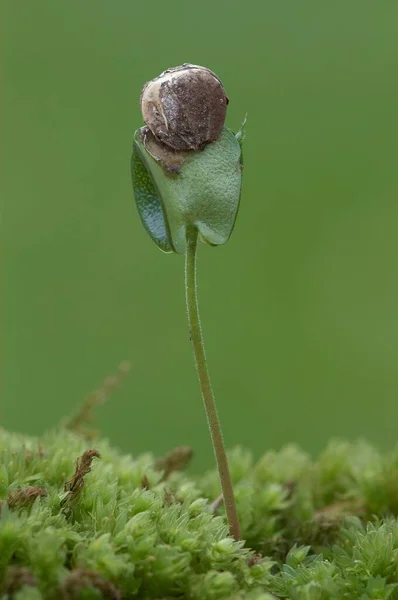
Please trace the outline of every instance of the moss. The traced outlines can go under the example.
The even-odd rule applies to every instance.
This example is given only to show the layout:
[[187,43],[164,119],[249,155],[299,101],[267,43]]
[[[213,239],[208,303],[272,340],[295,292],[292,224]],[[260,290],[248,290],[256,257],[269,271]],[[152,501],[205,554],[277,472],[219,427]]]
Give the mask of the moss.
[[134,458],[120,453],[103,440],[88,442],[82,437],[64,428],[37,439],[0,431],[0,570],[2,597],[31,600],[59,598],[65,600],[104,598],[182,598],[206,600],[230,599],[267,600],[274,598],[306,599],[371,598],[398,598],[398,449],[384,455],[365,443],[332,442],[315,462],[295,447],[288,447],[278,453],[268,452],[256,463],[250,453],[239,448],[230,453],[230,461],[245,543],[238,543],[229,537],[224,517],[217,474],[212,472],[199,476],[187,476],[173,452],[162,460],[147,454]]

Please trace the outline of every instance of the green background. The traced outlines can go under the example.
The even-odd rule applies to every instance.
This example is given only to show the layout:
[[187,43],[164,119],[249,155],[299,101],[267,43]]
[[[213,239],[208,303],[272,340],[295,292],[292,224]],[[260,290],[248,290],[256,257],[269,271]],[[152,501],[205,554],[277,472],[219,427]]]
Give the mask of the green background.
[[394,445],[398,430],[398,167],[398,2],[391,0],[325,1],[283,0],[185,0],[142,2],[134,0],[9,0],[2,5],[3,96],[1,214],[2,260],[2,368],[1,421],[5,427],[35,433],[52,426],[67,414],[123,360],[131,360],[132,372],[98,412],[98,425],[113,442],[134,453],[149,449],[159,454],[176,445],[191,444],[196,451],[195,467],[210,466],[213,460],[188,339],[184,301],[182,256],[162,255],[146,236],[135,211],[128,168],[133,132],[141,123],[138,100],[142,84],[168,67],[186,62],[207,65],[222,78],[231,101],[227,123],[236,130],[248,112],[243,196],[239,218],[230,242],[222,248],[200,247],[199,271],[201,308],[208,355],[227,445],[244,444],[258,454],[267,448],[295,441],[311,452],[318,452],[330,437],[366,437],[384,447]]

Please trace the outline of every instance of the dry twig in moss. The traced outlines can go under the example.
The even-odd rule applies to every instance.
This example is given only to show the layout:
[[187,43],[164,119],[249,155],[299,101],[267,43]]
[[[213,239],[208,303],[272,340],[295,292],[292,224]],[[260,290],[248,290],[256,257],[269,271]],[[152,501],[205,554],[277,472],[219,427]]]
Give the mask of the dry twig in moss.
[[31,486],[22,488],[18,488],[14,490],[9,491],[7,498],[7,503],[10,509],[23,507],[27,506],[31,504],[39,497],[46,497],[48,494],[47,490],[43,488]]
[[182,446],[174,449],[169,452],[166,456],[157,458],[155,464],[155,469],[159,471],[163,471],[162,481],[167,480],[171,473],[175,471],[179,471],[184,469],[188,465],[191,460],[193,455],[193,449],[187,446]]
[[66,494],[61,501],[61,506],[71,505],[77,500],[80,495],[84,485],[84,478],[91,470],[91,465],[94,458],[101,458],[101,457],[98,451],[94,449],[90,449],[85,451],[77,460],[74,475],[64,485],[64,490]]
[[116,373],[105,378],[100,387],[92,392],[86,397],[78,411],[66,422],[65,427],[69,430],[81,435],[87,439],[93,439],[98,436],[98,432],[87,426],[94,421],[94,411],[95,407],[104,404],[110,395],[123,381],[131,369],[131,365],[129,361],[122,361],[119,365]]

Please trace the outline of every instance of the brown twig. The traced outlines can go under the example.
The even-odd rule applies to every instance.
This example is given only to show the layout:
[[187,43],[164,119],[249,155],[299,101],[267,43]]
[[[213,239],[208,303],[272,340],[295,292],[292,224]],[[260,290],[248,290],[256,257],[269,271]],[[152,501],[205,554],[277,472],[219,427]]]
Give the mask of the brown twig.
[[23,488],[18,488],[14,490],[9,491],[7,497],[6,501],[10,509],[26,507],[33,503],[38,497],[45,497],[48,495],[48,491],[43,488],[30,486]]
[[145,490],[149,490],[150,488],[150,483],[148,478],[147,475],[144,475],[141,480],[141,488]]
[[60,599],[65,600],[77,600],[81,598],[82,592],[85,588],[93,588],[99,592],[100,592],[102,598],[109,600],[121,600],[121,595],[119,591],[111,582],[106,580],[101,574],[94,570],[74,569],[65,577],[60,586]]
[[215,513],[218,509],[223,503],[223,494],[221,494],[209,505],[211,512]]
[[313,518],[313,521],[319,523],[326,523],[340,521],[350,515],[362,516],[364,513],[364,505],[357,499],[336,502],[321,508],[322,509],[317,510]]
[[70,430],[83,436],[87,439],[94,439],[99,433],[86,426],[94,421],[94,411],[95,407],[104,404],[110,395],[123,381],[131,369],[131,363],[128,361],[123,361],[118,365],[117,373],[107,377],[102,383],[100,387],[87,395],[77,413],[68,420],[65,425],[66,429]]
[[16,566],[9,566],[6,571],[1,589],[2,598],[6,598],[7,600],[11,600],[20,589],[25,586],[36,587],[38,582],[31,570],[26,567]]
[[172,472],[183,470],[188,465],[192,458],[193,454],[192,448],[185,446],[181,446],[170,451],[166,456],[156,459],[154,468],[159,471],[163,471],[162,481],[166,481]]
[[84,486],[84,478],[91,470],[91,465],[94,458],[101,458],[101,457],[98,451],[94,449],[90,449],[85,451],[76,461],[75,472],[71,479],[68,480],[64,485],[64,491],[66,492],[66,496],[61,501],[61,506],[70,505],[74,503],[79,497]]

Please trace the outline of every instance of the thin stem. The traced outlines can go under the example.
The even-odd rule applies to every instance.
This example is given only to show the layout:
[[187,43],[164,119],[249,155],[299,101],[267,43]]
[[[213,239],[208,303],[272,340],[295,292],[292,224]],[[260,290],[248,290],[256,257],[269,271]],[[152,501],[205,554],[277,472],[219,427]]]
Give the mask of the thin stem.
[[235,499],[223,439],[214,396],[207,366],[197,298],[196,263],[198,232],[195,228],[187,229],[187,247],[185,261],[185,278],[186,300],[190,333],[196,367],[208,422],[219,474],[230,533],[237,540],[241,539],[240,527],[237,512]]

